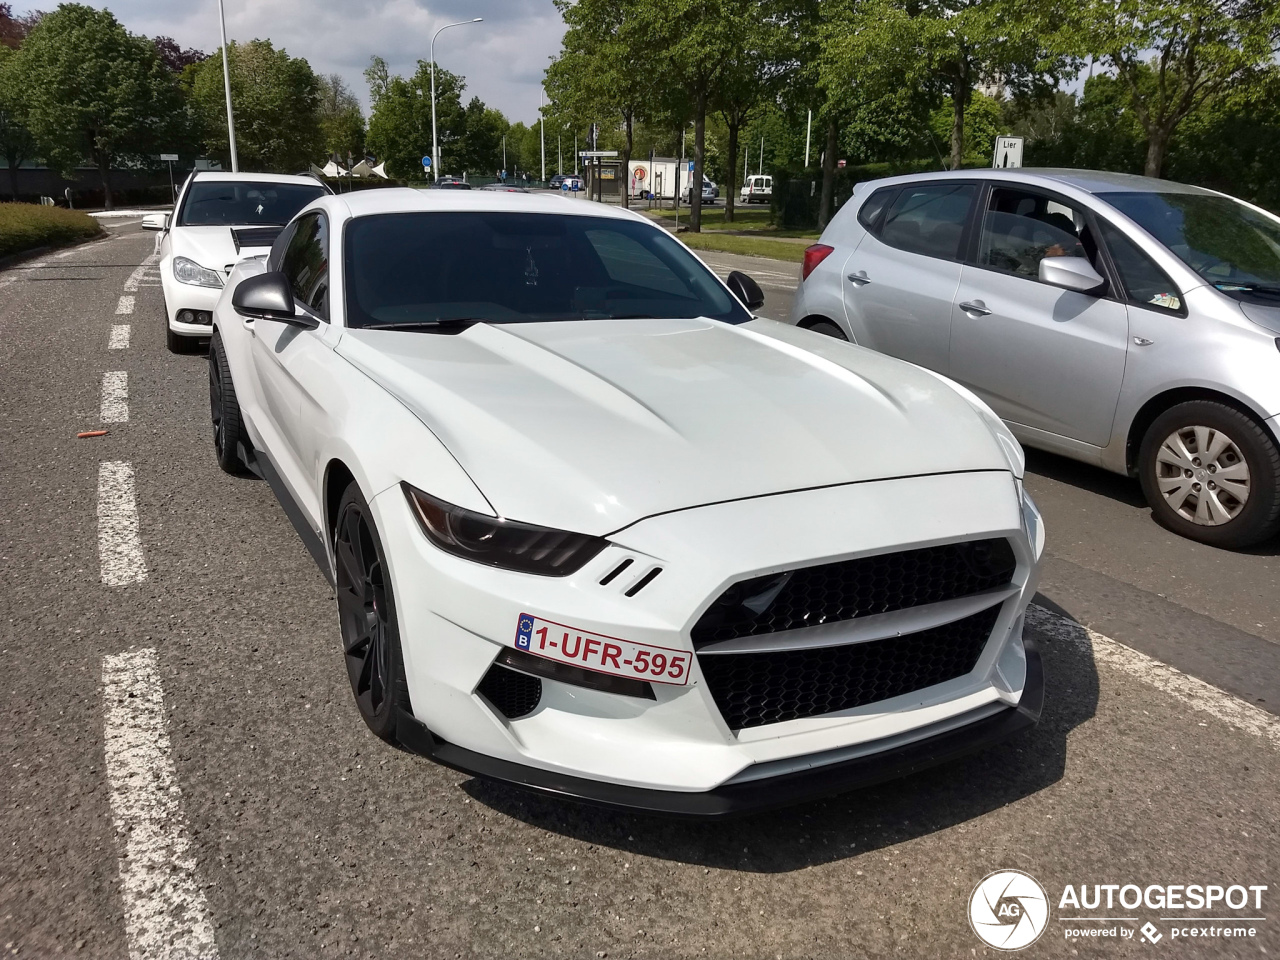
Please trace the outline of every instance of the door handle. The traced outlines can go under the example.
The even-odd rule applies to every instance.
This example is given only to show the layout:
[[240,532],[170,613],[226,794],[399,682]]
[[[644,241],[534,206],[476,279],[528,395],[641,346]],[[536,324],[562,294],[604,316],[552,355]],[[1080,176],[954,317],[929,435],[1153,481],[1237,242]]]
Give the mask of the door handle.
[[857,271],[859,272],[847,274],[848,280],[858,286],[862,286],[871,282],[865,271]]
[[962,302],[959,305],[960,309],[973,316],[978,317],[990,315],[992,311],[984,306],[986,305],[980,300]]

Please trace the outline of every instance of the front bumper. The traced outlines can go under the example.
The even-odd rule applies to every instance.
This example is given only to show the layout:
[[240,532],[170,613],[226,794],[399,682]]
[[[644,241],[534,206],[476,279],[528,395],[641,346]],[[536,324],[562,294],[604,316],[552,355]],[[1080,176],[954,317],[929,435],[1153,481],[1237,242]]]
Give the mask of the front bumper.
[[[210,337],[212,332],[211,320],[213,311],[222,295],[223,289],[181,283],[172,276],[172,258],[163,258],[159,266],[168,327],[176,334],[192,337]],[[210,317],[210,323],[190,323],[179,320],[179,314],[185,311],[202,312]]]
[[406,713],[401,715],[396,733],[403,747],[458,771],[496,781],[559,799],[661,815],[705,819],[720,819],[784,807],[874,785],[914,774],[988,747],[1035,725],[1042,711],[1044,685],[1042,663],[1037,649],[1026,649],[1026,679],[1020,701],[958,727],[900,745],[890,744],[879,750],[874,743],[864,745],[868,751],[848,759],[816,760],[805,769],[728,783],[709,791],[694,793],[643,788],[586,779],[487,756],[435,738],[421,722]]

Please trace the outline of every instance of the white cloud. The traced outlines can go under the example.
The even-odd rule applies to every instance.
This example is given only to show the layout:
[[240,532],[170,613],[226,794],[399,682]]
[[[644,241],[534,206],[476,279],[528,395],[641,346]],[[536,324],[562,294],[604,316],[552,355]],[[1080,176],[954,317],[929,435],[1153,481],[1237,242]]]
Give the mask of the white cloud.
[[[432,32],[447,23],[483,16],[484,23],[452,28],[438,36],[435,53],[441,67],[466,76],[466,96],[477,95],[488,105],[501,110],[513,121],[533,122],[538,112],[541,74],[558,49],[564,26],[551,0],[327,0],[225,0],[229,38],[242,42],[258,38],[269,39],[292,55],[306,58],[319,74],[339,73],[367,103],[367,87],[362,74],[372,56],[383,56],[393,73],[412,75],[419,59],[427,60]],[[181,4],[170,0],[86,0],[96,7],[108,7],[132,33],[172,36],[180,45],[212,52],[221,44],[215,0]],[[19,0],[15,8],[52,8],[55,4]]]

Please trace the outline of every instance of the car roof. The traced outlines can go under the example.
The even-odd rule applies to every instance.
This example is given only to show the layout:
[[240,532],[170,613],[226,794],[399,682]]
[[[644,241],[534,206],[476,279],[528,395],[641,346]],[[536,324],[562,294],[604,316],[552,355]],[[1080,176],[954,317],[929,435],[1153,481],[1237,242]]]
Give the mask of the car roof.
[[325,186],[321,181],[310,175],[295,175],[252,173],[235,173],[223,171],[196,171],[192,178],[197,181],[218,182],[230,181],[235,182],[251,182],[304,185],[313,186]]
[[1125,193],[1168,193],[1218,195],[1215,191],[1172,181],[1124,173],[1064,168],[976,168],[892,177],[868,182],[875,186],[945,179],[994,179],[1046,186],[1064,184],[1092,194]]
[[318,202],[330,204],[342,203],[351,218],[390,213],[463,211],[516,212],[604,217],[648,221],[636,213],[616,207],[568,197],[562,192],[514,193],[501,190],[479,190],[463,191],[419,189],[404,187],[388,187],[347,193]]

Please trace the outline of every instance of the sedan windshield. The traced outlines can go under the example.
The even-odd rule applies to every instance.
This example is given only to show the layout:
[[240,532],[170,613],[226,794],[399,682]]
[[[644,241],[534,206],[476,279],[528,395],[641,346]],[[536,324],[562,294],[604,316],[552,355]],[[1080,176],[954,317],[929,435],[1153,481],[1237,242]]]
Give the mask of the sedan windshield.
[[576,215],[461,211],[432,213],[403,213],[359,217],[349,221],[345,236],[347,325],[351,327],[456,327],[457,321],[526,322],[621,318],[710,318],[732,323],[746,322],[751,316],[683,245],[661,229],[630,220]]
[[1115,193],[1105,195],[1105,200],[1135,221],[1184,261],[1207,282],[1230,294],[1262,294],[1270,298],[1280,293],[1280,220],[1257,211],[1229,197],[1187,193]]
[[179,221],[179,226],[216,226],[239,225],[284,226],[302,207],[327,193],[321,185],[239,181],[198,180],[191,184],[183,203]]

